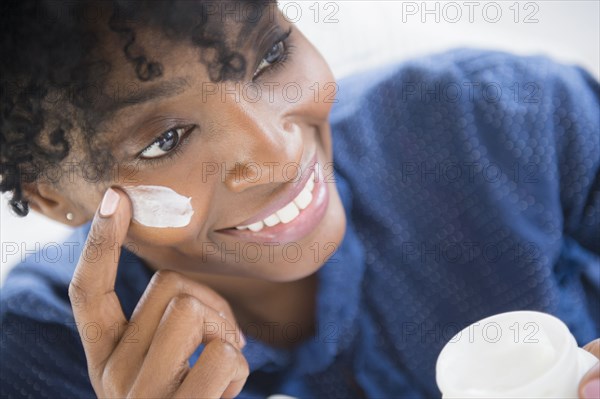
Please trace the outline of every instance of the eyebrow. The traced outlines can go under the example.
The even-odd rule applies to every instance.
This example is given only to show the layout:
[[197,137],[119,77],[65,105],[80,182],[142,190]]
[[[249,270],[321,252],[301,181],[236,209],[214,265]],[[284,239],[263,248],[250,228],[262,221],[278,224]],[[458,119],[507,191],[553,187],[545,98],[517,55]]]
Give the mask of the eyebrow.
[[153,102],[180,94],[189,88],[189,82],[187,78],[180,78],[182,77],[167,81],[158,82],[151,87],[143,88],[141,82],[136,82],[133,90],[131,90],[124,96],[119,96],[112,101],[110,108],[110,112],[114,112],[128,107],[140,105],[149,102]]

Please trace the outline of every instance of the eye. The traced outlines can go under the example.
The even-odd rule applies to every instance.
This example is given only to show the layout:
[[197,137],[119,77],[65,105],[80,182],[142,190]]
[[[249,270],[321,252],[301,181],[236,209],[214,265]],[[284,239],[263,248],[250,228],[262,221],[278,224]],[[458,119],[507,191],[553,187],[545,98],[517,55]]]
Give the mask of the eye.
[[182,135],[185,131],[185,128],[175,128],[167,131],[157,138],[154,143],[144,149],[140,154],[140,158],[157,158],[165,155],[173,150],[178,145]]
[[256,71],[254,74],[254,78],[255,78],[264,71],[264,70],[272,65],[282,61],[285,57],[286,53],[286,47],[283,40],[276,42],[263,58],[258,66]]

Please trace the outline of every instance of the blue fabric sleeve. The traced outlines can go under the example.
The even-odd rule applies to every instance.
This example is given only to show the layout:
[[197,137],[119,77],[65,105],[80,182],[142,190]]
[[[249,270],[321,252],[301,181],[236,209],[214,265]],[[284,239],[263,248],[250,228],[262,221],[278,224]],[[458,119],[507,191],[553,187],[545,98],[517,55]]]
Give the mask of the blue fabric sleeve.
[[66,326],[56,323],[45,323],[11,313],[5,313],[2,318],[0,377],[1,398],[92,398],[96,397],[88,377],[86,361],[77,331]]

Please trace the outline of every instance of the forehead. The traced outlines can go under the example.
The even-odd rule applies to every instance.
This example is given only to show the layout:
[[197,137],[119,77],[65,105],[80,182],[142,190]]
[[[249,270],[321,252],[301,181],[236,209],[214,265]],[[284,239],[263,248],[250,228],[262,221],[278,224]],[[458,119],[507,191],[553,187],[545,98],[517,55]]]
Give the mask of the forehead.
[[138,76],[143,80],[151,80],[158,75],[160,71],[149,72],[140,66],[145,60],[147,64],[152,65],[150,57],[153,53],[157,56],[169,51],[172,46],[189,45],[198,48],[201,61],[209,63],[214,56],[225,65],[235,52],[244,48],[255,39],[259,30],[275,23],[279,14],[274,2],[236,1],[184,1],[173,3],[173,7],[163,9],[165,2],[143,2],[140,11],[114,9],[107,22],[101,29],[102,42],[117,59],[119,48],[127,60],[137,67]]
[[194,73],[195,80],[216,82],[240,79],[245,75],[249,60],[259,51],[264,51],[264,41],[269,31],[275,31],[284,18],[273,1],[196,2],[186,1],[178,3],[167,11],[154,5],[164,5],[164,2],[152,2],[140,11],[124,10],[113,10],[109,17],[95,27],[100,40],[93,57],[106,61],[104,70],[97,74],[97,78],[103,89],[97,105],[105,115],[132,104],[138,104],[159,96],[176,94],[192,83],[179,73],[191,61],[204,66],[200,74]]

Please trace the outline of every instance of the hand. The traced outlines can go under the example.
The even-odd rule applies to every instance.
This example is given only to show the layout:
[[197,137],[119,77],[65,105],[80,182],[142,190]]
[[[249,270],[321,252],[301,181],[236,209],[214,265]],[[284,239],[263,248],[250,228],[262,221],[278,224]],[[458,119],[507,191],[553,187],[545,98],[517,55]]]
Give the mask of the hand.
[[[87,359],[88,372],[97,397],[234,397],[240,393],[249,373],[248,364],[241,352],[244,342],[229,304],[213,290],[172,271],[160,271],[155,274],[136,307],[130,321],[126,320],[114,288],[121,246],[124,242],[131,219],[131,205],[127,195],[118,190],[109,188],[93,220],[90,232],[69,288],[69,295]],[[205,347],[195,365],[190,369],[188,359],[201,343],[205,343]]]
[[[580,382],[578,391],[579,393],[579,397],[583,399],[592,399],[590,398],[599,399],[600,397],[600,363],[598,363],[587,372]],[[585,349],[600,359],[600,339],[597,339],[584,346]]]

